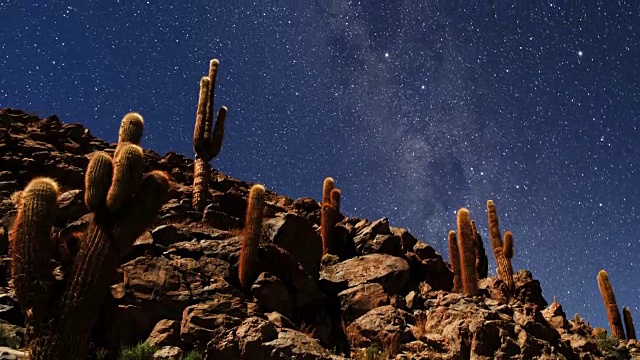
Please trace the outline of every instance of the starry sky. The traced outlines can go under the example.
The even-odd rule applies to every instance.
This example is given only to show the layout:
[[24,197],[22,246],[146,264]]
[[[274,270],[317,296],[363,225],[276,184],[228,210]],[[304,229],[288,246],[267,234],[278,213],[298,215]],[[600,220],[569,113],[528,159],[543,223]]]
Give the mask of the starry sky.
[[[206,75],[210,58],[220,58],[215,104],[229,107],[226,136],[222,151],[212,164],[223,172],[246,181],[263,183],[270,189],[294,198],[308,196],[320,199],[323,178],[332,175],[343,192],[342,208],[346,214],[373,219],[387,216],[393,225],[406,228],[447,256],[446,232],[454,227],[458,207],[468,207],[489,249],[486,212],[486,199],[495,200],[503,230],[512,230],[515,238],[514,268],[530,270],[541,283],[548,302],[555,294],[570,318],[576,311],[594,325],[609,328],[595,278],[599,269],[608,270],[620,306],[630,306],[633,314],[640,319],[640,170],[640,6],[629,1],[524,1],[500,6],[496,0],[478,1],[401,0],[392,2],[315,0],[303,5],[280,1],[215,3],[207,0],[73,1],[0,0],[0,107],[9,106],[45,116],[56,114],[65,122],[82,122],[95,135],[115,142],[121,117],[128,111],[137,110],[146,118],[144,146],[162,153],[173,150],[193,157],[192,138],[200,77]],[[490,272],[495,274],[495,262],[490,252]]]

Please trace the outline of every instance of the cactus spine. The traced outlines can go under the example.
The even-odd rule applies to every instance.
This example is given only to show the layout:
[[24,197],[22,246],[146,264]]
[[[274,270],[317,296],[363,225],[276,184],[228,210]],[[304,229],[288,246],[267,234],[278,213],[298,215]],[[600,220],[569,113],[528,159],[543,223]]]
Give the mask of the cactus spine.
[[611,335],[620,339],[625,340],[625,336],[621,318],[614,292],[607,273],[605,270],[600,270],[597,276],[598,285],[605,307],[611,331]]
[[458,232],[458,248],[460,255],[460,273],[461,273],[463,293],[467,295],[475,296],[478,291],[478,287],[476,270],[475,241],[473,237],[473,233],[469,211],[462,207],[458,212],[457,220]]
[[255,266],[260,239],[262,231],[262,225],[265,197],[265,188],[261,185],[254,185],[250,191],[245,225],[242,236],[242,244],[239,261],[238,272],[239,280],[242,288],[249,289],[253,283],[255,276]]
[[629,307],[624,307],[623,310],[623,315],[626,332],[627,338],[629,340],[635,340],[636,338],[636,334],[632,316],[631,312]]
[[209,162],[216,157],[221,149],[224,133],[224,127],[227,113],[227,109],[224,105],[219,109],[214,126],[213,123],[214,103],[215,87],[219,63],[217,59],[210,60],[209,75],[202,78],[200,84],[200,91],[193,140],[193,146],[196,153],[196,158],[194,164],[194,175],[193,196],[192,200],[193,206],[196,211],[203,211],[206,203],[208,191],[208,186],[211,169]]
[[476,245],[476,271],[479,279],[485,279],[488,275],[488,259],[485,250],[484,246],[483,241],[480,235],[477,231],[475,221],[471,221],[475,241]]
[[448,234],[448,243],[450,259],[452,270],[454,274],[453,287],[452,291],[458,293],[462,291],[461,269],[460,266],[460,255],[457,242],[456,233],[454,230],[450,230]]
[[515,287],[512,268],[511,268],[509,259],[505,256],[503,246],[496,207],[492,200],[488,200],[487,204],[490,239],[497,265],[498,277],[504,281],[509,295],[513,292]]
[[[108,288],[110,276],[115,270],[120,259],[130,248],[135,240],[152,222],[164,202],[169,191],[170,183],[166,174],[156,171],[142,176],[142,150],[131,142],[117,144],[115,166],[107,153],[97,153],[91,159],[85,177],[85,199],[87,207],[94,213],[69,272],[65,276],[61,296],[55,296],[53,291],[38,291],[38,306],[46,307],[46,311],[34,310],[34,304],[22,303],[33,316],[29,321],[34,325],[28,340],[31,360],[84,359],[88,348],[88,340]],[[21,214],[14,223],[15,233],[13,243],[19,247],[24,246],[39,247],[39,257],[24,256],[18,248],[12,254],[15,267],[25,269],[39,267],[43,269],[32,273],[39,278],[33,280],[32,284],[46,284],[52,281],[51,267],[44,263],[45,258],[49,261],[53,254],[42,244],[53,243],[49,236],[57,191],[52,180],[45,180],[48,191],[39,193],[40,202],[32,202],[30,196],[23,197]],[[17,294],[29,294],[30,288],[20,280],[20,271],[16,270],[14,276]],[[45,204],[49,210],[40,212],[48,216],[30,216],[32,204]],[[128,127],[123,119],[121,130],[121,139],[131,139],[131,134],[122,130]],[[44,182],[35,179],[26,189],[28,195],[34,186]]]

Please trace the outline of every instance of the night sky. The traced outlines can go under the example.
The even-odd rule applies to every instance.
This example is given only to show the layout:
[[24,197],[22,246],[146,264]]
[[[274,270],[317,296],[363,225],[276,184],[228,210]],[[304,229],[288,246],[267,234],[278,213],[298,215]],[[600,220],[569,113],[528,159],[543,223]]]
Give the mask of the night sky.
[[[45,116],[56,114],[65,122],[81,122],[95,135],[115,142],[121,117],[128,111],[137,110],[146,118],[143,147],[193,156],[192,139],[199,84],[211,58],[220,58],[215,104],[229,107],[225,143],[213,165],[225,173],[295,198],[309,196],[320,199],[323,178],[332,175],[343,192],[342,208],[347,215],[376,219],[387,216],[394,226],[404,227],[434,246],[447,259],[446,231],[455,227],[456,209],[468,206],[490,251],[485,201],[495,200],[503,231],[512,229],[515,239],[514,269],[529,269],[541,283],[549,303],[555,294],[570,318],[576,312],[595,325],[609,329],[596,278],[599,269],[608,270],[620,308],[627,305],[640,320],[640,101],[640,6],[624,1],[521,1],[518,6],[494,5],[497,1],[399,0],[385,6],[371,2],[317,1],[307,7],[283,1],[216,5],[204,0],[96,1],[0,0],[0,107],[8,106]],[[495,274],[495,262],[490,252],[490,274]]]

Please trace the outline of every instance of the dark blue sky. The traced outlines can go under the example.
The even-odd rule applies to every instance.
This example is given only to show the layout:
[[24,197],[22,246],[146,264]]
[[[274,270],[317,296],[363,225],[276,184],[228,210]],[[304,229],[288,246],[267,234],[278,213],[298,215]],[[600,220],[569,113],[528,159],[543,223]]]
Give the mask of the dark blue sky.
[[206,74],[209,60],[216,56],[221,62],[216,92],[216,105],[228,105],[227,135],[221,153],[212,163],[223,172],[293,197],[312,196],[319,200],[323,177],[332,176],[343,190],[343,208],[347,214],[373,219],[385,216],[436,247],[447,259],[446,232],[455,226],[455,210],[466,205],[477,222],[488,249],[486,199],[495,199],[503,230],[512,229],[515,239],[514,267],[530,269],[541,282],[548,301],[556,295],[570,317],[577,311],[594,325],[609,327],[595,277],[600,269],[608,270],[620,306],[630,306],[635,316],[640,319],[640,193],[640,147],[640,6],[621,1],[531,1],[537,5],[491,6],[498,1],[467,1],[403,0],[384,5],[363,2],[315,1],[312,6],[290,5],[283,1],[236,5],[214,5],[204,0],[168,1],[48,1],[0,0],[0,104],[47,116],[56,113],[64,122],[81,122],[95,135],[115,142],[120,118],[131,109],[142,113],[146,121],[144,146],[161,152],[176,151],[192,156],[192,137],[200,77]]

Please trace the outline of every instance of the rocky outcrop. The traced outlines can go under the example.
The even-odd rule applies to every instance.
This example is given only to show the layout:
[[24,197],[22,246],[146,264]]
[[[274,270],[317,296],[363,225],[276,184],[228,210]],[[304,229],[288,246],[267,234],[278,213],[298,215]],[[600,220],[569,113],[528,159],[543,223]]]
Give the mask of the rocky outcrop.
[[[543,297],[540,284],[528,270],[514,273],[515,291],[510,297],[503,281],[492,275],[479,281],[479,295],[474,297],[451,293],[454,273],[435,249],[403,229],[392,226],[387,218],[371,221],[347,216],[336,225],[336,255],[323,258],[319,231],[321,209],[319,203],[311,198],[292,199],[267,191],[262,237],[256,259],[257,278],[249,288],[240,288],[237,266],[250,184],[211,170],[208,203],[202,212],[192,211],[193,160],[172,152],[163,156],[145,149],[145,171],[156,169],[170,173],[175,186],[152,227],[138,239],[113,275],[109,292],[100,311],[100,319],[93,338],[96,346],[110,350],[144,341],[158,348],[155,359],[177,359],[190,349],[198,349],[208,359],[341,359],[363,352],[374,354],[378,348],[387,357],[401,359],[606,359],[616,354],[626,359],[640,352],[636,341],[608,343],[592,335],[592,328],[582,319],[568,320],[560,304],[555,301],[550,306]],[[24,314],[8,286],[8,231],[13,221],[20,190],[35,176],[53,177],[62,185],[54,231],[62,259],[72,258],[77,250],[74,234],[83,232],[92,215],[84,204],[83,180],[90,153],[100,150],[112,153],[116,146],[96,138],[79,124],[64,124],[55,116],[43,119],[13,109],[1,109],[0,122],[0,273],[0,324],[15,347],[24,342]],[[0,348],[18,358],[25,353]]]

